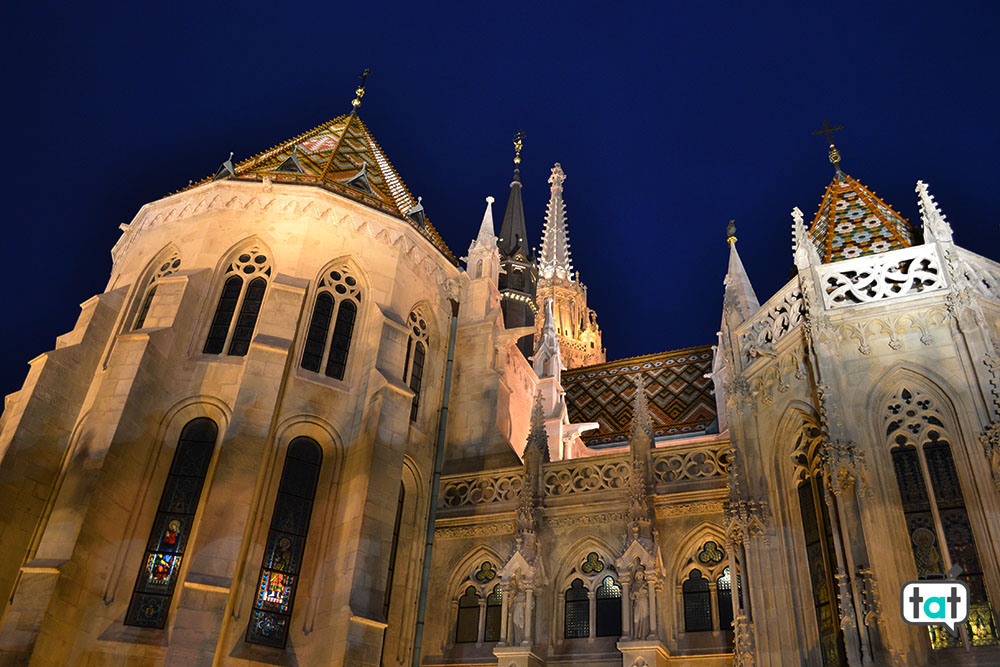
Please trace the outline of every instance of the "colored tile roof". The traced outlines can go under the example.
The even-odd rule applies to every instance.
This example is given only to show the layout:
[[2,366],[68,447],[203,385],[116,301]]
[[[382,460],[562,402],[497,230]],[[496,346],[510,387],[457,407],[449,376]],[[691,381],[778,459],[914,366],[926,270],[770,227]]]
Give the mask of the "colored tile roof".
[[[457,260],[436,230],[422,215],[416,219],[408,215],[419,205],[364,123],[355,114],[345,114],[234,165],[231,180],[260,181],[266,176],[274,182],[313,185],[319,186],[409,222],[434,244],[452,263],[457,264]],[[209,177],[190,186],[194,187],[212,181],[217,177]]]
[[637,357],[563,371],[562,384],[566,392],[567,407],[571,423],[598,422],[600,428],[581,435],[587,446],[626,442],[633,410],[635,386],[632,376],[639,371],[645,375],[650,413],[653,421],[654,437],[681,435],[703,431],[717,416],[712,381],[704,376],[711,371],[713,353],[710,346],[701,346]]
[[816,244],[819,255],[824,263],[884,252],[910,246],[914,243],[914,232],[907,221],[862,184],[839,170],[827,188],[810,229],[810,234]]

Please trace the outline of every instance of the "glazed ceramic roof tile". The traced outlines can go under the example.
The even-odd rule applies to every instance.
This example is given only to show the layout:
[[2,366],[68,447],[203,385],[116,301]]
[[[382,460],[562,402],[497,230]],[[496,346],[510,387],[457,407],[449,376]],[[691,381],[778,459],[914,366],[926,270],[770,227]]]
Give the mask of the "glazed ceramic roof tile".
[[828,263],[865,255],[870,255],[910,246],[914,243],[914,232],[907,221],[862,184],[848,175],[838,172],[827,188],[810,229],[810,234],[824,263]]
[[[364,123],[355,114],[345,114],[235,165],[232,180],[259,181],[267,177],[276,183],[316,185],[407,221],[419,230],[454,264],[457,260],[433,226],[424,217],[422,225],[407,216],[418,204]],[[188,187],[195,187],[214,179],[210,177]]]
[[702,431],[716,419],[717,413],[712,381],[704,376],[712,371],[712,346],[701,346],[648,355],[563,371],[561,379],[565,391],[569,418],[572,423],[597,422],[600,428],[580,435],[588,446],[627,442],[634,405],[635,384],[633,376],[641,372],[644,376],[654,437],[694,434]]

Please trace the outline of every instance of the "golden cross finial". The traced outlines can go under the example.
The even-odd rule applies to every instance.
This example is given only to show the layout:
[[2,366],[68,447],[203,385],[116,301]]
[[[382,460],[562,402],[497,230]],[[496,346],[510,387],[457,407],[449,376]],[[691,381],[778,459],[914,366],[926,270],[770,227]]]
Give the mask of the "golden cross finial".
[[523,147],[523,142],[524,134],[522,130],[518,129],[516,131],[513,143],[514,144],[515,152],[514,164],[519,165],[521,161],[520,154]]
[[829,145],[829,161],[834,165],[838,172],[840,171],[839,164],[841,160],[841,156],[834,144],[833,137],[833,133],[844,129],[843,125],[832,127],[828,119],[824,119],[823,123],[823,127],[812,132],[813,135],[825,135]]
[[353,108],[356,110],[361,104],[361,100],[365,93],[365,83],[366,79],[372,72],[369,68],[365,68],[361,75],[359,75],[361,82],[355,92],[356,96],[352,103]]
[[726,231],[727,233],[727,241],[730,245],[737,241],[735,219],[730,219],[727,225]]

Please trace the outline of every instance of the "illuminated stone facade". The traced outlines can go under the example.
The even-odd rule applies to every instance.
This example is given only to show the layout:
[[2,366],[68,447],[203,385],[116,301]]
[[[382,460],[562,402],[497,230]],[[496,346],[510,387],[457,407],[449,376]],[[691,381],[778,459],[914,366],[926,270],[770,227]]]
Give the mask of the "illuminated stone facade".
[[[352,113],[239,164],[225,163],[215,178],[142,207],[115,247],[108,288],[83,303],[78,324],[31,364],[23,389],[7,397],[0,427],[0,658],[2,664],[463,665],[659,665],[988,664],[997,656],[990,601],[999,601],[1000,407],[996,362],[1000,340],[1000,265],[960,248],[924,186],[918,187],[924,242],[873,247],[900,225],[852,182],[836,181],[810,231],[796,213],[796,276],[761,306],[737,252],[732,232],[719,344],[604,363],[600,335],[569,261],[565,234],[540,252],[537,339],[530,363],[517,345],[533,328],[503,326],[501,262],[490,199],[461,268],[360,121]],[[959,640],[903,624],[895,610],[903,581],[946,570],[958,562],[975,593],[974,616]],[[866,202],[882,236],[864,247],[865,214],[854,199]],[[816,247],[832,248],[848,259],[823,264]]]

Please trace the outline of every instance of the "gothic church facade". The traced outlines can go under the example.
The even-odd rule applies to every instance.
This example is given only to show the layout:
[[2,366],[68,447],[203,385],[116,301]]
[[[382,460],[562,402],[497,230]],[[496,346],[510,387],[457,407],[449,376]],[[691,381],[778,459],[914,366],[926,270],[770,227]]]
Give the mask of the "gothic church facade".
[[[843,170],[831,144],[835,174],[812,221],[793,211],[795,276],[761,304],[737,251],[732,227],[718,343],[608,362],[596,314],[570,258],[564,169],[554,165],[540,251],[532,250],[516,170],[498,238],[490,199],[465,258],[455,258],[357,113],[353,111],[239,163],[225,162],[215,176],[141,208],[112,250],[113,266],[106,290],[84,302],[76,326],[32,362],[22,389],[6,398],[0,428],[0,661],[5,664],[364,665],[863,665],[996,664],[1000,579],[1000,265],[955,244],[950,225],[922,182],[917,185],[920,231]],[[906,626],[896,610],[904,581],[956,575],[970,588],[971,613],[955,637],[942,627]]]

